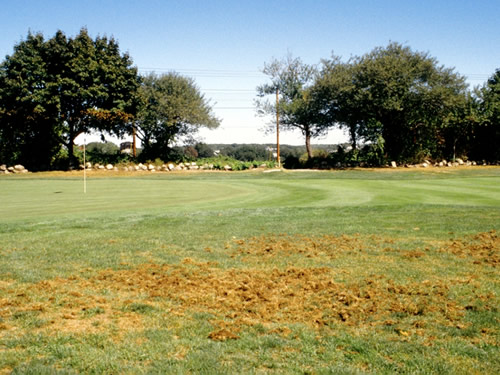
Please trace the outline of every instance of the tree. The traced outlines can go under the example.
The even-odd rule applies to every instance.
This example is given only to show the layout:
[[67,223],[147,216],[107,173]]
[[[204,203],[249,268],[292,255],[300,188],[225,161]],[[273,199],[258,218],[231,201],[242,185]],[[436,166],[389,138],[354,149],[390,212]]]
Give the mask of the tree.
[[474,157],[476,152],[475,147],[476,139],[479,129],[484,122],[484,117],[481,112],[478,97],[467,91],[456,104],[445,120],[445,125],[440,135],[438,142],[444,146],[443,154],[447,157],[455,161],[456,157]]
[[[263,71],[271,79],[271,83],[261,85],[257,87],[258,98],[255,102],[258,115],[265,115],[276,114],[277,109],[279,112],[279,126],[286,130],[290,130],[299,129],[305,138],[306,149],[309,158],[312,158],[311,139],[322,135],[326,133],[328,129],[319,122],[317,117],[318,111],[312,98],[311,89],[317,72],[315,67],[305,64],[298,58],[294,58],[290,55],[282,60],[273,59],[269,64],[265,64]],[[277,90],[279,94],[278,108],[276,108],[276,101],[266,98],[267,95],[276,94]]]
[[339,56],[332,56],[331,60],[323,60],[321,71],[312,89],[313,97],[316,102],[316,107],[319,108],[319,121],[326,127],[334,127],[338,126],[347,130],[350,136],[351,144],[353,150],[357,149],[358,143],[358,139],[364,135],[362,126],[363,120],[360,109],[359,96],[360,92],[356,91],[355,78],[355,70],[358,66],[353,63],[352,59],[346,62],[342,62]]
[[[68,152],[71,166],[75,166],[76,159],[73,153],[74,140],[78,135],[91,130],[110,132],[120,135],[127,129],[125,124],[131,121],[136,110],[139,81],[136,68],[132,67],[132,61],[127,54],[120,55],[118,43],[112,38],[102,37],[91,39],[86,29],[82,29],[75,38],[67,38],[62,31],[58,31],[53,38],[45,41],[42,34],[29,34],[26,40],[15,46],[13,55],[7,57],[2,66],[0,89],[1,110],[0,127],[9,129],[8,136],[28,143],[33,142],[42,145],[64,145]],[[26,152],[19,150],[21,160]],[[2,136],[2,143],[6,140]]]
[[214,152],[213,148],[206,144],[201,142],[197,143],[194,146],[198,154],[198,157],[201,158],[209,158],[214,156]]
[[354,139],[354,134],[370,142],[377,142],[382,145],[388,158],[400,161],[414,161],[436,153],[440,147],[437,141],[440,137],[447,118],[461,100],[466,91],[465,79],[450,69],[438,65],[437,60],[426,53],[413,51],[409,48],[396,43],[390,43],[386,48],[379,47],[360,57],[355,57],[344,65],[335,59],[325,63],[321,74],[323,83],[329,90],[323,90],[328,96],[323,100],[322,113],[329,114],[329,126],[334,126],[335,121],[341,124],[347,124]]
[[437,60],[426,53],[416,52],[397,43],[391,43],[385,48],[378,48],[357,60],[359,67],[356,71],[356,85],[360,91],[361,105],[367,133],[373,132],[380,133],[385,142],[385,150],[389,158],[402,161],[407,160],[416,160],[430,155],[438,149],[436,141],[447,117],[466,91],[465,79],[450,69],[438,65]]
[[14,54],[7,57],[0,67],[0,160],[5,163],[20,163],[34,170],[48,168],[52,160],[60,149],[59,137],[63,131],[56,121],[58,113],[56,100],[50,95],[50,89],[47,84],[50,80],[47,72],[44,53],[45,43],[42,34],[29,34],[26,41],[20,43],[14,47]]
[[472,153],[475,158],[494,161],[500,160],[500,150],[499,146],[500,142],[500,69],[497,69],[495,73],[489,78],[487,82],[478,92],[478,99],[483,121],[475,130],[475,138]]
[[213,115],[211,107],[191,78],[181,76],[176,73],[160,75],[151,74],[144,77],[139,91],[142,103],[135,123],[137,134],[142,141],[144,158],[162,158],[166,160],[173,144],[180,137],[192,137],[200,127],[216,128],[219,124],[219,120]]

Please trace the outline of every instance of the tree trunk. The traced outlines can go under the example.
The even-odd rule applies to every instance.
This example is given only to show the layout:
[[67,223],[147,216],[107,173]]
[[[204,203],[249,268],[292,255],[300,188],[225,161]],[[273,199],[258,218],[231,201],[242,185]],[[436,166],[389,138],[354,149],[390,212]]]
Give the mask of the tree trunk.
[[77,159],[74,153],[74,140],[76,137],[74,130],[74,126],[73,125],[69,125],[68,144],[67,144],[69,160],[69,169],[73,169],[78,167],[78,164]]
[[309,161],[313,156],[311,145],[311,135],[309,130],[307,128],[305,131],[305,139],[306,147],[308,158]]
[[350,136],[351,140],[351,145],[353,150],[355,150],[357,147],[357,142],[356,129],[356,125],[351,124],[349,127]]

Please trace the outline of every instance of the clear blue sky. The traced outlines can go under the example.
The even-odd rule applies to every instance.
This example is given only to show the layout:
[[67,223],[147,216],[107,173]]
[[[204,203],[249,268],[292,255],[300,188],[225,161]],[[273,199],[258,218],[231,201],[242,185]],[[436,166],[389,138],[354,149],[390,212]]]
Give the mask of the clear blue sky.
[[[118,40],[121,50],[128,52],[141,72],[154,71],[158,73],[174,70],[194,78],[202,91],[214,104],[214,111],[223,123],[218,130],[200,132],[206,143],[272,143],[276,137],[260,132],[267,120],[256,117],[253,108],[256,86],[267,80],[259,71],[272,57],[281,58],[289,52],[308,63],[314,64],[334,53],[345,58],[366,53],[378,46],[384,46],[393,41],[408,45],[414,50],[428,52],[442,64],[468,77],[471,86],[482,84],[500,67],[500,0],[277,0],[227,1],[207,0],[152,0],[148,1],[114,0],[59,1],[53,0],[0,0],[1,23],[0,40],[0,58],[12,53],[14,45],[25,38],[29,30],[42,33],[49,39],[59,29],[72,36],[78,33],[81,27],[86,27],[92,36],[103,35],[113,36]],[[291,133],[280,136],[283,143],[302,144],[301,135]],[[315,143],[332,142],[344,139],[339,132],[333,132],[326,138]]]

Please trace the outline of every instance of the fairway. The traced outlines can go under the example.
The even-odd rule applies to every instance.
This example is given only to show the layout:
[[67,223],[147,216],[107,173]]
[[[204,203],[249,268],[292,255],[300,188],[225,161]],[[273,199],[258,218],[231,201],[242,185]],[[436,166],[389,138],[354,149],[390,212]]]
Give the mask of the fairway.
[[499,327],[500,199],[500,167],[463,168],[452,169],[311,171],[158,173],[152,174],[89,173],[84,195],[81,172],[0,176],[0,373],[92,372],[97,373],[403,373],[500,373]]

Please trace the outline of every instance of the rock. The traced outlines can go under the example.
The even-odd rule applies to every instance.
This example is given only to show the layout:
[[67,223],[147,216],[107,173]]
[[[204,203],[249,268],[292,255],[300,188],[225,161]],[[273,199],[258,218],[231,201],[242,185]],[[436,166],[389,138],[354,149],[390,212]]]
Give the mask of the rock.
[[471,166],[473,164],[469,161],[468,161],[464,164],[467,166]]
[[148,164],[147,168],[150,172],[151,171],[156,169],[154,165],[152,164]]
[[226,165],[222,168],[226,171],[231,171],[232,169],[232,167],[228,165]]
[[168,168],[170,171],[174,170],[175,166],[173,163],[169,163],[168,166]]
[[391,161],[391,166],[392,168],[396,168],[397,167],[397,163],[395,161]]
[[86,162],[85,166],[87,170],[88,169],[91,169],[92,167],[92,163],[90,162]]
[[4,163],[3,165],[0,165],[0,171],[7,171],[7,167]]
[[112,164],[107,164],[106,167],[107,170],[113,170],[113,168],[114,168]]
[[200,168],[200,167],[196,165],[192,165],[188,168],[191,170],[199,170]]
[[444,158],[442,161],[443,165],[447,165],[448,163]]
[[12,173],[14,173],[15,170],[14,167],[10,166],[12,167],[8,167],[7,170]]
[[184,168],[179,165],[174,167],[174,171],[179,171],[184,170],[182,169]]
[[443,167],[444,165],[444,164],[442,161],[438,163],[439,168],[440,167]]
[[475,166],[477,165],[477,162],[473,161],[472,160],[472,165]]
[[19,164],[14,166],[14,170],[20,172],[24,170],[26,168],[22,165]]
[[452,167],[454,165],[450,162],[446,162],[448,163],[446,164],[448,167]]
[[422,167],[426,168],[430,166],[429,165],[427,162],[423,162],[425,163],[422,163]]
[[267,168],[267,165],[266,164],[262,164],[258,167],[261,168]]
[[464,161],[460,158],[457,158],[456,161],[457,164],[458,162],[458,165],[464,165]]

